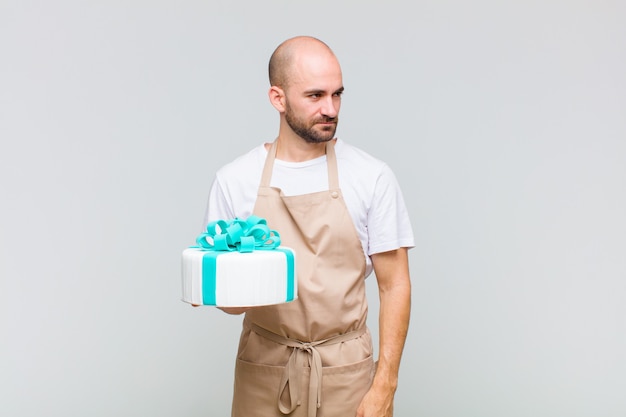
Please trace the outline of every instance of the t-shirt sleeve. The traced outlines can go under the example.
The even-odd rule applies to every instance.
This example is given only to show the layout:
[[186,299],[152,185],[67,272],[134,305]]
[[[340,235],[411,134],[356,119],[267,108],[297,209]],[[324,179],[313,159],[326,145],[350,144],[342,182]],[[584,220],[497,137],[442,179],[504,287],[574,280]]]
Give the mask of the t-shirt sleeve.
[[403,247],[414,248],[414,238],[411,223],[401,189],[393,172],[388,166],[384,165],[376,181],[372,200],[368,213],[368,238],[369,244],[368,255],[394,250]]

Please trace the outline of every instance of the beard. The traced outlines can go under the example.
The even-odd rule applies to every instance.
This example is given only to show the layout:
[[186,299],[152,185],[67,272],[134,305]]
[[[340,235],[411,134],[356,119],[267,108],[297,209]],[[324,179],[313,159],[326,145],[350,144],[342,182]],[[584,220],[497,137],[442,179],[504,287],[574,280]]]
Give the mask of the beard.
[[[307,143],[322,143],[327,142],[334,138],[338,122],[338,117],[333,118],[325,117],[316,119],[309,123],[305,120],[297,118],[288,103],[286,103],[285,110],[285,119],[290,128]],[[334,125],[325,125],[320,129],[316,129],[316,125],[319,123],[328,123],[334,121]]]

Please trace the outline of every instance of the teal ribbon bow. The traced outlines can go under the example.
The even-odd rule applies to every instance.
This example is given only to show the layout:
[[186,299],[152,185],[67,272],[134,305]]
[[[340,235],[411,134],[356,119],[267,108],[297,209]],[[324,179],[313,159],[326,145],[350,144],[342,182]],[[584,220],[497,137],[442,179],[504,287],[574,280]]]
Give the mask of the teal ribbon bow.
[[199,235],[195,241],[203,250],[251,252],[255,250],[271,250],[277,248],[280,244],[280,236],[278,232],[269,228],[265,219],[254,215],[252,215],[245,220],[238,218],[230,220],[219,220],[211,222],[207,225],[207,231]]

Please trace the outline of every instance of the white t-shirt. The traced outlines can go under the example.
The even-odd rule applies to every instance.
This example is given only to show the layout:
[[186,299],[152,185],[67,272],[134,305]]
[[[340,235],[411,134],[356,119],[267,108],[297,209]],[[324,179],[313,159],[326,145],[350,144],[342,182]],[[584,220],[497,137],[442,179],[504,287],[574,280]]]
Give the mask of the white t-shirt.
[[[372,267],[369,255],[405,247],[410,248],[415,245],[411,224],[401,191],[394,174],[386,164],[363,151],[337,139],[335,149],[337,159],[339,183],[346,205],[353,221],[362,245],[367,263],[366,277],[371,273]],[[265,147],[261,144],[217,171],[209,196],[204,221],[204,227],[208,222],[220,219],[245,218],[251,215],[256,201],[259,184],[267,154]],[[299,195],[328,190],[328,175],[325,155],[318,158],[302,162],[275,161],[270,186],[281,189],[285,195]]]

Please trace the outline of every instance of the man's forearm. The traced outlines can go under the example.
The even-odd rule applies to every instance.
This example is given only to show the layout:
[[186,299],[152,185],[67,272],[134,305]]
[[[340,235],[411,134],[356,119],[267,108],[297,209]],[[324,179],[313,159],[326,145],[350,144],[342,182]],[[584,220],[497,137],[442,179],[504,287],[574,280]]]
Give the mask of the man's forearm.
[[396,281],[389,287],[383,286],[380,290],[379,335],[379,353],[377,370],[373,385],[395,390],[397,385],[400,362],[404,347],[409,325],[411,302],[411,291],[410,282],[408,278]]

